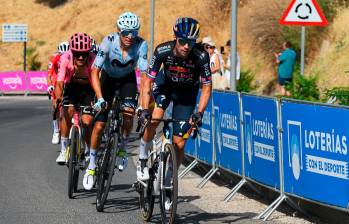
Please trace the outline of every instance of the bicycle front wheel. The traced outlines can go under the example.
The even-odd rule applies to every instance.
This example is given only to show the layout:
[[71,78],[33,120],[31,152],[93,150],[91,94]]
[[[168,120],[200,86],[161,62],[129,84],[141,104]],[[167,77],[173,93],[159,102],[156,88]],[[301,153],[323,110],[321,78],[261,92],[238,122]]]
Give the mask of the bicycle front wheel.
[[147,187],[145,187],[141,184],[139,183],[140,188],[139,191],[139,198],[141,213],[142,219],[147,222],[151,219],[153,212],[155,199],[155,195],[153,194],[154,188],[154,184],[158,184],[156,182],[160,181],[156,179],[156,172],[158,172],[159,161],[154,159],[153,155],[151,158],[149,172],[150,177],[148,181],[146,181]]
[[116,155],[118,142],[118,139],[116,135],[110,138],[110,139],[103,155],[101,159],[100,166],[97,173],[97,189],[96,204],[96,208],[98,212],[102,212],[103,211],[110,188],[114,171],[116,159]]
[[68,159],[68,196],[69,198],[73,198],[74,189],[76,188],[78,180],[78,174],[76,169],[76,165],[78,164],[77,156],[77,152],[79,141],[80,141],[79,136],[79,131],[77,127],[72,127],[72,130],[70,142],[68,149],[69,150]]
[[175,222],[177,207],[178,185],[177,162],[175,149],[172,144],[167,143],[164,147],[164,150],[161,154],[161,160],[163,165],[161,168],[162,181],[161,185],[160,198],[160,209],[161,213],[162,223],[170,223],[170,224]]

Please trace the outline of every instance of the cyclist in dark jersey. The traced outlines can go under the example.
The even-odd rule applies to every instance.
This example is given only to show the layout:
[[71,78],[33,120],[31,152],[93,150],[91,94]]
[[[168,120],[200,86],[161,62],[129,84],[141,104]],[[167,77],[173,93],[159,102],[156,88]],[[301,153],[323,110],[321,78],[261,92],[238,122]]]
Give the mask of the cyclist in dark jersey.
[[[160,119],[164,116],[164,112],[171,101],[173,102],[173,112],[172,117],[175,119],[189,121],[187,122],[173,123],[173,143],[177,150],[177,162],[179,167],[184,157],[184,148],[186,140],[184,136],[193,124],[193,120],[201,121],[203,114],[211,95],[212,87],[208,53],[201,48],[196,43],[200,30],[200,25],[195,19],[189,18],[178,18],[173,28],[175,36],[175,40],[163,43],[156,47],[149,69],[147,77],[143,81],[141,93],[142,99],[142,109],[140,113],[140,119],[143,124],[149,122],[151,118]],[[149,179],[149,172],[146,163],[148,156],[148,151],[152,146],[152,142],[158,122],[152,121],[147,127],[141,140],[139,160],[137,168],[137,178],[143,181]],[[148,108],[151,95],[151,90],[153,84],[153,95],[155,99],[156,105],[154,110],[151,114]],[[198,90],[202,84],[202,92],[197,111],[194,112]],[[167,173],[165,177],[171,177],[172,174]]]

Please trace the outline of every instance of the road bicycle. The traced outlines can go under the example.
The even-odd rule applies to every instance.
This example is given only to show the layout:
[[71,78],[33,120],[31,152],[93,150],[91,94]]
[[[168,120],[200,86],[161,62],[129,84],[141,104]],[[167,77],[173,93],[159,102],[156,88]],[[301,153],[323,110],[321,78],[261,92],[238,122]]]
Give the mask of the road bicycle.
[[69,134],[68,145],[66,153],[66,158],[68,169],[68,197],[73,199],[73,193],[76,193],[78,191],[78,187],[79,171],[86,169],[86,163],[84,154],[85,150],[85,146],[83,137],[84,135],[84,131],[82,127],[82,112],[91,108],[88,106],[84,106],[69,104],[67,105],[63,105],[63,107],[74,107],[75,109],[73,114],[72,123]]
[[97,190],[96,203],[96,211],[102,212],[107,199],[114,173],[115,173],[115,167],[116,159],[118,152],[121,140],[122,134],[123,112],[126,112],[121,109],[121,99],[119,95],[119,91],[116,91],[112,102],[111,108],[108,115],[108,119],[106,123],[106,127],[103,134],[103,139],[105,139],[105,143],[103,145],[100,149],[100,153],[97,159],[96,176],[96,186]]
[[[159,198],[162,223],[174,223],[176,215],[177,207],[178,185],[177,162],[175,147],[171,142],[171,131],[170,124],[176,122],[184,122],[186,121],[171,119],[152,119],[152,121],[158,121],[163,123],[162,131],[156,135],[153,141],[153,148],[148,156],[149,180],[145,181],[138,180],[133,186],[139,194],[139,200],[142,219],[148,222],[151,218],[153,213],[155,198],[158,194]],[[192,134],[192,137],[195,138],[198,132],[198,127],[196,124],[185,134],[185,138]],[[139,130],[140,123],[136,129]],[[170,198],[171,203],[168,202]]]

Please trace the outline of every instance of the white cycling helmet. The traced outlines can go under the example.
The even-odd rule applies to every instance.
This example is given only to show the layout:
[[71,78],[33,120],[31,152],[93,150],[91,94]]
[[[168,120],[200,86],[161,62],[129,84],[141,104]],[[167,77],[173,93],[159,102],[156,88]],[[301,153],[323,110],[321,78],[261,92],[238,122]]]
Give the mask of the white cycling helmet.
[[69,42],[68,42],[64,41],[66,42],[62,42],[58,45],[57,49],[59,53],[61,53],[65,52],[69,50]]
[[140,24],[139,17],[135,14],[131,12],[124,12],[126,13],[122,13],[119,17],[116,24],[117,26],[121,31],[126,30],[139,30],[140,26]]

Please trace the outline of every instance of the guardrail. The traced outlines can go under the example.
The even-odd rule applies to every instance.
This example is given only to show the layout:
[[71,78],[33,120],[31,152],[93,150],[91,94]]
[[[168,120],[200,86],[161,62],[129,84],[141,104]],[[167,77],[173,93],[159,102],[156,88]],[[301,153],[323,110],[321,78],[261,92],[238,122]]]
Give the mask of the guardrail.
[[223,169],[233,174],[241,177],[241,181],[225,196],[224,200],[228,202],[244,184],[255,183],[261,185],[279,193],[279,197],[255,218],[267,220],[276,208],[284,201],[290,204],[293,208],[305,213],[289,196],[303,199],[321,205],[348,212],[349,198],[348,150],[349,134],[349,108],[341,106],[286,99],[279,100],[271,98],[235,92],[227,92],[214,90],[210,103],[204,114],[204,122],[200,137],[195,140],[188,140],[185,150],[186,155],[193,157],[194,161],[184,170],[179,174],[181,178],[200,162],[212,166],[211,170],[207,173],[197,187],[202,188],[205,184],[219,169]]
[[42,93],[46,93],[47,87],[47,71],[30,71],[26,72],[18,71],[12,72],[0,72],[0,94],[25,94]]

